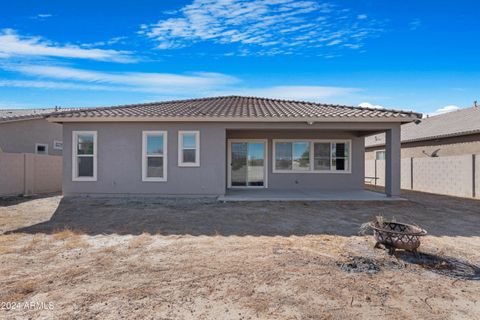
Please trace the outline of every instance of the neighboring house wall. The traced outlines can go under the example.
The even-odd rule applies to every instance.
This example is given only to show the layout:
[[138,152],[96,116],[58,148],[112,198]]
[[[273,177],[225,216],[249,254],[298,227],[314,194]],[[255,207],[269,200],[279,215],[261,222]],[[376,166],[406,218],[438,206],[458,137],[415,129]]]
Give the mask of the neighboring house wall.
[[27,120],[4,122],[0,122],[0,149],[6,153],[35,153],[36,144],[48,144],[48,155],[62,155],[62,150],[54,149],[54,141],[62,141],[62,125],[54,123],[51,123],[44,119],[30,119],[32,120]]
[[26,195],[48,193],[61,191],[62,181],[62,157],[58,156],[43,155],[14,153],[0,153],[0,196]]
[[[401,154],[402,158],[407,158],[411,157],[418,158],[427,157],[437,150],[441,149],[436,153],[440,156],[447,156],[471,154],[480,154],[480,134],[474,134],[470,135],[467,135],[456,137],[406,143],[402,143],[402,147]],[[365,156],[367,160],[375,160],[375,150],[385,150],[384,145],[379,147],[367,147]]]
[[[227,146],[229,137],[242,139],[255,138],[268,139],[268,187],[273,189],[278,188],[297,188],[338,190],[343,189],[362,189],[364,182],[364,139],[357,130],[375,130],[399,127],[399,123],[362,123],[353,125],[349,123],[321,123],[310,125],[303,123],[287,123],[283,124],[269,123],[180,123],[173,122],[163,123],[146,122],[139,123],[98,123],[63,123],[64,159],[63,191],[65,195],[86,194],[134,194],[187,195],[220,195],[225,193],[227,182]],[[272,138],[335,139],[352,139],[352,173],[272,173]],[[167,182],[142,182],[142,131],[153,131],[165,129],[168,133],[168,147]],[[72,181],[72,131],[97,131],[97,181]],[[200,167],[178,167],[178,130],[200,130]],[[322,129],[322,131],[312,131],[315,129]]]

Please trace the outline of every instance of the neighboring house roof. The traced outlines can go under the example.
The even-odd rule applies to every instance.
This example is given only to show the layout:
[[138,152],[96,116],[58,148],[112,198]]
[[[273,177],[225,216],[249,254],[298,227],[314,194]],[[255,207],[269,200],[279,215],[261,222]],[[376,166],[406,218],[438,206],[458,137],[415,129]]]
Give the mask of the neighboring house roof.
[[61,111],[66,111],[77,110],[70,108],[44,108],[42,109],[0,109],[0,122],[18,121],[23,120],[27,120],[39,118],[43,118],[50,114]]
[[[419,123],[409,123],[401,126],[401,139],[402,143],[409,142],[422,141],[442,138],[480,133],[480,107],[471,107],[447,113],[422,119],[421,119]],[[367,137],[366,136],[365,143],[366,147],[380,146],[385,145],[385,133]]]
[[50,115],[50,121],[56,122],[101,121],[299,121],[303,120],[322,121],[384,121],[409,122],[421,117],[421,114],[405,111],[372,109],[356,107],[283,100],[253,97],[231,96],[206,98],[119,106],[96,108],[57,113]]

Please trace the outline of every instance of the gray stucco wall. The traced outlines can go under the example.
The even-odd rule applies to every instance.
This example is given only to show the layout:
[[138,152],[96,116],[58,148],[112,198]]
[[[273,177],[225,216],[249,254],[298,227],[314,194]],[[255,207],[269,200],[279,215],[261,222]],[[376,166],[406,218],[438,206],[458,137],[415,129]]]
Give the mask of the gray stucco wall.
[[3,152],[10,153],[35,153],[35,143],[48,144],[48,154],[53,155],[62,155],[62,150],[57,150],[53,148],[53,144],[54,140],[62,141],[62,124],[51,123],[44,119],[33,119],[31,120],[4,122],[0,123],[0,147]]
[[[212,195],[225,194],[225,166],[226,160],[225,129],[219,126],[187,124],[177,125],[173,123],[93,123],[89,124],[64,124],[64,166],[63,191],[64,195],[77,194],[124,194],[128,193],[174,195],[178,194],[191,195]],[[146,130],[167,130],[167,176],[168,182],[142,182],[142,133]],[[98,143],[97,152],[97,181],[72,181],[72,134],[73,130],[96,130]],[[178,167],[177,143],[179,130],[200,130],[200,167]]]
[[[225,193],[227,182],[227,138],[247,138],[268,139],[268,188],[294,188],[339,190],[344,189],[362,189],[364,184],[364,135],[368,132],[391,128],[400,125],[395,123],[321,123],[310,125],[303,123],[178,123],[171,122],[164,123],[99,123],[65,123],[63,136],[64,146],[64,162],[63,191],[65,195],[86,194],[147,194],[170,195],[220,195]],[[272,142],[273,138],[346,139],[352,139],[352,173],[304,173],[300,174],[284,173],[272,173]],[[143,182],[141,173],[142,153],[142,133],[146,130],[166,130],[168,134],[168,163],[167,170],[168,182]],[[97,131],[98,147],[97,181],[72,181],[72,132],[75,130]],[[200,167],[178,167],[178,130],[200,130]]]

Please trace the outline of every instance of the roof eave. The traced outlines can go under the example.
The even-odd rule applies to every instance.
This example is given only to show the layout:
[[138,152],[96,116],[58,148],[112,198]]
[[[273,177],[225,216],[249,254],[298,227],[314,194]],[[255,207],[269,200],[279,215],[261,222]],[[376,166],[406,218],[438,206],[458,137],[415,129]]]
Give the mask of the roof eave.
[[2,119],[0,120],[0,124],[5,123],[9,123],[16,122],[33,120],[37,120],[47,118],[44,116],[29,116],[27,117],[19,117],[7,119]]
[[266,118],[258,117],[149,117],[121,116],[106,116],[84,117],[57,117],[53,116],[47,117],[47,121],[56,123],[77,122],[311,122],[315,123],[320,122],[350,122],[354,123],[361,122],[377,122],[400,123],[406,123],[414,121],[418,119],[417,114],[405,117],[264,117]]
[[[412,139],[404,140],[401,141],[401,143],[407,143],[420,142],[425,141],[442,139],[458,137],[463,136],[467,136],[471,135],[478,134],[480,133],[480,130],[474,130],[470,131],[462,132],[448,134],[432,136],[425,137]],[[385,145],[385,142],[382,142],[378,143],[365,145],[366,148],[380,147]]]

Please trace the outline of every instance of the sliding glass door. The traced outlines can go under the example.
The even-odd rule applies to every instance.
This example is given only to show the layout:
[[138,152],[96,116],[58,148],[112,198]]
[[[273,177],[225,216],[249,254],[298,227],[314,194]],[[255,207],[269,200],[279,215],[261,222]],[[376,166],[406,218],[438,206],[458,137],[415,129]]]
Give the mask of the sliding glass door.
[[266,140],[230,140],[230,153],[229,158],[230,162],[229,187],[265,187],[266,185],[265,179],[266,173]]

